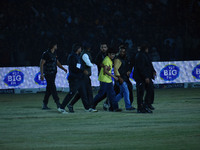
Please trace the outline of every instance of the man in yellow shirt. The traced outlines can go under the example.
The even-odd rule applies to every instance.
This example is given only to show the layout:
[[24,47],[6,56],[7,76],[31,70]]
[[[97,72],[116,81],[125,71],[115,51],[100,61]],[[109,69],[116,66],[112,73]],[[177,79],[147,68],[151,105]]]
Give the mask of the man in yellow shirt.
[[112,79],[111,77],[113,77],[116,81],[119,78],[111,74],[111,72],[113,64],[112,59],[114,59],[116,52],[114,49],[110,48],[109,48],[107,52],[107,55],[104,59],[102,63],[105,66],[103,67],[102,67],[100,71],[98,80],[100,81],[100,88],[97,95],[95,96],[94,100],[93,109],[95,109],[97,105],[102,99],[102,98],[104,95],[106,93],[110,103],[111,105],[112,103],[113,111],[120,111],[122,110],[118,108],[118,103],[117,103],[115,98],[116,96],[116,94],[114,90]]

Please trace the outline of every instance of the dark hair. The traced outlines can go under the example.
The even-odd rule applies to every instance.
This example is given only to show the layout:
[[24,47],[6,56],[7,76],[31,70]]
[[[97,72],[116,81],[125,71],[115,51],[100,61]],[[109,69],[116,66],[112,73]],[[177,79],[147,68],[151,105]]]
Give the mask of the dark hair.
[[72,45],[72,51],[75,52],[81,47],[82,47],[81,44],[77,43],[76,43]]
[[147,43],[146,41],[142,43],[140,47],[141,51],[145,52],[144,51],[149,47],[148,45],[148,41]]
[[100,46],[106,44],[104,45],[108,45],[107,42],[104,41],[100,43]]
[[121,45],[120,44],[119,49],[125,49],[127,48],[123,45]]
[[84,50],[85,48],[86,50],[91,48],[93,46],[89,43],[84,43],[83,46]]
[[48,49],[52,49],[54,46],[55,44],[56,46],[57,42],[56,40],[52,40],[48,42]]
[[116,54],[117,53],[116,49],[112,48],[108,48],[107,53],[115,53]]

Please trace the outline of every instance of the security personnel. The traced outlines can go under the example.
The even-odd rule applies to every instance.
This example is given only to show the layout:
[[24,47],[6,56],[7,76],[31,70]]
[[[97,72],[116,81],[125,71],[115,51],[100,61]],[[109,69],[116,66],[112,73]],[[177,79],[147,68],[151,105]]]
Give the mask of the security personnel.
[[[97,110],[93,109],[92,110],[93,98],[93,93],[92,89],[90,75],[91,77],[91,67],[93,67],[91,54],[90,52],[91,48],[90,44],[85,43],[84,49],[81,54],[80,56],[82,61],[82,68],[83,68],[88,71],[88,75],[84,75],[84,83],[87,95],[87,100],[88,100],[86,104],[83,100],[83,104],[86,110],[86,111],[93,112],[97,112]],[[68,106],[67,104],[67,106],[69,110],[69,112],[74,112],[73,107],[73,106],[81,97],[80,93],[77,93],[73,99],[70,103]]]
[[83,102],[86,103],[87,103],[87,99],[86,90],[84,84],[84,75],[88,75],[88,71],[83,69],[82,65],[80,55],[82,51],[81,45],[79,44],[74,44],[72,47],[72,52],[69,57],[68,59],[69,65],[69,74],[68,78],[70,91],[69,92],[64,99],[62,103],[58,109],[59,112],[63,113],[67,113],[65,109],[66,105],[70,102],[76,93],[78,91],[80,94]]
[[[147,43],[144,43],[141,47],[139,52],[136,55],[135,59],[135,63],[133,77],[134,78],[136,82],[137,94],[137,106],[138,104],[137,112],[140,113],[152,113],[153,108],[152,104],[154,100],[154,88],[153,84],[152,79],[154,79],[156,75],[156,72],[148,55],[148,48]],[[145,100],[143,100],[144,94],[145,90],[146,91]]]
[[97,65],[98,71],[98,75],[100,73],[101,67],[104,67],[102,63],[104,59],[107,55],[107,53],[108,47],[106,43],[102,42],[100,45],[100,50],[95,59],[95,64]]
[[47,106],[50,95],[52,94],[54,100],[57,106],[57,108],[60,107],[59,98],[57,94],[55,83],[55,81],[57,70],[57,66],[62,69],[67,73],[67,71],[61,64],[57,59],[56,50],[57,50],[57,46],[56,42],[51,42],[53,41],[49,42],[49,50],[45,51],[42,55],[42,57],[40,63],[40,71],[41,75],[40,79],[42,80],[46,79],[47,83],[45,95],[44,97],[42,109],[47,110],[45,109],[49,109],[48,106]]

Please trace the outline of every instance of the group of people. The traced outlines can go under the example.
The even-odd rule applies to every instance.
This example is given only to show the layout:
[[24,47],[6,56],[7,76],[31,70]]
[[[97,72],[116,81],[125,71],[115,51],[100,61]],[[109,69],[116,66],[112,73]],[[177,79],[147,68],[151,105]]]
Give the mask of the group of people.
[[[92,89],[90,75],[91,77],[91,67],[93,66],[92,59],[90,52],[91,48],[88,44],[82,49],[81,44],[74,44],[72,47],[72,51],[68,58],[67,62],[69,70],[67,71],[61,64],[58,60],[56,55],[57,43],[55,42],[50,42],[48,50],[43,53],[40,63],[41,80],[46,79],[47,83],[46,91],[44,97],[42,109],[46,110],[49,109],[47,105],[48,105],[49,96],[52,94],[54,100],[57,106],[57,110],[61,113],[65,114],[69,112],[72,113],[74,112],[74,104],[81,98],[83,105],[85,110],[89,112],[97,112],[96,106],[103,100],[107,97],[107,98],[103,104],[103,109],[109,111],[117,112],[121,112],[123,110],[119,107],[118,102],[124,97],[125,107],[125,111],[132,111],[136,109],[133,106],[133,88],[132,84],[129,79],[131,72],[134,67],[133,79],[134,78],[136,82],[137,94],[137,113],[152,113],[154,109],[152,105],[154,101],[154,88],[152,79],[155,79],[156,75],[156,71],[153,67],[150,56],[148,54],[148,45],[146,42],[138,47],[138,51],[134,58],[129,58],[126,52],[126,47],[122,44],[116,49],[110,47],[105,43],[100,43],[100,51],[97,55],[94,61],[98,68],[98,79],[100,83],[100,87],[97,95],[93,97],[93,93]],[[69,91],[62,102],[61,104],[56,90],[55,81],[57,70],[57,66],[63,70],[67,73],[69,71],[68,81],[69,83]],[[66,106],[69,111],[66,111]],[[147,93],[144,95],[145,91]],[[114,75],[112,72],[113,69]]]

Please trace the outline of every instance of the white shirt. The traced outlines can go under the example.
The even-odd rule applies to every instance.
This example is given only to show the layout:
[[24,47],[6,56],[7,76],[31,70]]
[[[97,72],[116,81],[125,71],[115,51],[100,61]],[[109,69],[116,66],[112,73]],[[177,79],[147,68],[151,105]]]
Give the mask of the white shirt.
[[87,66],[92,67],[93,65],[90,60],[88,55],[85,53],[82,57],[83,61],[85,62]]

